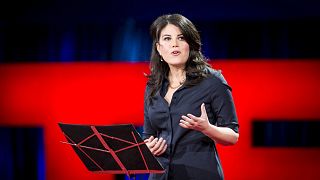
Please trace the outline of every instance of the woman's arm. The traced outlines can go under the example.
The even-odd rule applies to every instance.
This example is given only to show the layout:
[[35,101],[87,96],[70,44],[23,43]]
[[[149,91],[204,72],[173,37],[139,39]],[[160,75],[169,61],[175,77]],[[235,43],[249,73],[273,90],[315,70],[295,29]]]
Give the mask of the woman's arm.
[[167,147],[166,141],[162,138],[159,139],[158,137],[154,138],[155,134],[156,136],[156,131],[152,128],[148,114],[148,100],[147,96],[148,94],[147,89],[146,87],[144,98],[144,117],[143,134],[143,138],[145,143],[152,153],[153,155],[158,156],[159,156],[164,153]]
[[233,145],[237,143],[239,136],[239,134],[235,132],[231,129],[227,127],[218,127],[211,124],[204,130],[201,132],[203,133],[213,140],[220,144],[225,145]]
[[201,116],[197,117],[191,114],[187,114],[187,116],[182,116],[182,118],[180,121],[179,125],[184,128],[197,130],[203,133],[210,138],[216,142],[223,145],[234,145],[238,141],[239,135],[238,133],[227,127],[218,127],[213,125],[209,122],[204,103],[201,106]]

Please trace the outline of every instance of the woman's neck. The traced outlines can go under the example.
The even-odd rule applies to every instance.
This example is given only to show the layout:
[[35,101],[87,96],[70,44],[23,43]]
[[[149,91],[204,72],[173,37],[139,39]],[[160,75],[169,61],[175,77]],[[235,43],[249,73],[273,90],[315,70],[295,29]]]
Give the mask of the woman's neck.
[[186,78],[186,73],[184,69],[184,67],[170,67],[170,70],[168,76],[169,83],[173,86],[177,86],[178,85],[183,84]]

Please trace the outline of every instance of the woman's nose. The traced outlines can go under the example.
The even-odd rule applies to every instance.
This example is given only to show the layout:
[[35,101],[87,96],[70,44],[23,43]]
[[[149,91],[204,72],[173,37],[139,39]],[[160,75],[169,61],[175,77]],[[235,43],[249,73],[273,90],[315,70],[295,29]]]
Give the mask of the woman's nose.
[[173,40],[172,43],[172,47],[178,47],[178,43],[177,40]]

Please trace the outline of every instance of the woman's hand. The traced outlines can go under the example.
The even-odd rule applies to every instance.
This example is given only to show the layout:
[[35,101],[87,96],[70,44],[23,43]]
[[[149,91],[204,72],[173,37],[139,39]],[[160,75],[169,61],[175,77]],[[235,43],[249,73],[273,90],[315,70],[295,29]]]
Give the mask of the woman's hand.
[[161,137],[160,139],[156,138],[155,138],[152,136],[148,137],[150,138],[144,140],[144,141],[146,144],[148,148],[149,148],[153,155],[158,156],[159,156],[164,153],[167,147],[166,141]]
[[206,111],[204,102],[203,104],[202,102],[201,109],[201,116],[199,117],[197,117],[191,114],[187,114],[187,116],[185,116],[183,115],[181,120],[180,121],[179,125],[184,128],[197,130],[198,131],[202,132],[204,131],[210,127],[210,125]]
[[230,128],[226,127],[218,127],[209,123],[208,117],[205,109],[205,105],[203,103],[201,106],[201,116],[197,117],[191,114],[187,114],[187,116],[182,116],[182,118],[180,121],[179,125],[184,128],[191,129],[193,129],[201,132],[216,142],[223,145],[233,145],[237,143],[239,136],[239,134],[235,132]]

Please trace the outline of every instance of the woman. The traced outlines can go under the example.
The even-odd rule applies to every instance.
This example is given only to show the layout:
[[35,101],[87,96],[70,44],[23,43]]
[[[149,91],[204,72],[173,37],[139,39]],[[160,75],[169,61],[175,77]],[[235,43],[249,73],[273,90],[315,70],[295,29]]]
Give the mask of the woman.
[[156,156],[166,170],[164,174],[151,174],[148,179],[197,179],[201,180],[210,179],[223,179],[223,173],[215,145],[217,143],[225,145],[232,145],[236,143],[239,137],[238,130],[238,123],[230,88],[227,84],[221,73],[210,68],[201,52],[201,43],[199,34],[194,25],[186,18],[179,14],[159,16],[151,26],[151,33],[153,40],[153,45],[150,64],[151,74],[149,75],[145,94],[144,115],[144,130],[143,135],[146,143],[151,152]]

